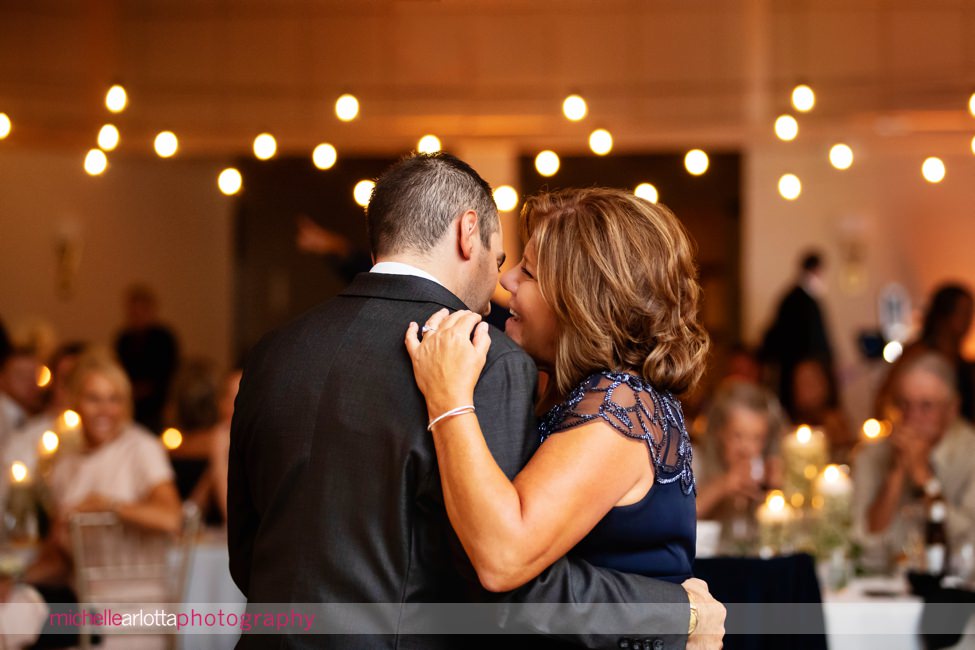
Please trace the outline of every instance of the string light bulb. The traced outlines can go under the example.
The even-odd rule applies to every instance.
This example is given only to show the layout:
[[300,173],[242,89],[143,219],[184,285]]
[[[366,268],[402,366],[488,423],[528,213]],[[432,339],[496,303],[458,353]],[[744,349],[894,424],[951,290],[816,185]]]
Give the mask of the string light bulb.
[[601,156],[606,155],[612,150],[613,144],[613,139],[611,134],[608,130],[599,128],[591,132],[589,139],[589,145],[591,150],[596,154]]
[[535,166],[538,173],[543,176],[548,177],[554,176],[558,171],[560,167],[560,161],[559,157],[554,151],[548,150],[544,150],[537,155],[535,159]]
[[441,141],[436,135],[428,134],[420,138],[417,145],[417,151],[422,154],[434,154],[441,151]]
[[780,140],[789,142],[794,140],[798,136],[799,128],[798,121],[791,115],[785,114],[778,117],[774,124],[774,130],[776,135]]
[[811,111],[815,104],[815,93],[807,84],[800,84],[793,89],[791,97],[792,103],[796,110],[803,112]]
[[577,94],[571,94],[564,99],[562,107],[564,116],[569,120],[575,122],[584,119],[587,114],[588,110],[587,104],[584,98]]
[[277,145],[275,138],[270,133],[261,133],[253,140],[253,151],[255,156],[260,160],[268,160],[276,155]]
[[120,135],[118,130],[113,124],[105,124],[100,128],[97,138],[98,147],[105,151],[112,151],[118,146],[120,139]]
[[363,208],[367,207],[371,199],[372,193],[375,186],[375,182],[371,180],[365,179],[366,180],[361,180],[354,186],[353,195],[355,202]]
[[9,117],[6,113],[0,113],[0,140],[7,138],[10,134],[12,129],[12,123]]
[[110,87],[106,94],[105,100],[105,104],[108,110],[113,113],[120,113],[126,108],[128,101],[127,93],[123,86],[117,84]]
[[359,103],[356,97],[350,94],[343,94],[335,101],[335,113],[339,120],[347,122],[353,120],[358,116],[359,110]]
[[636,196],[652,203],[657,203],[659,199],[659,193],[655,186],[649,183],[644,182],[636,186],[634,193]]
[[686,170],[691,174],[697,176],[703,175],[707,170],[709,166],[709,156],[702,150],[698,149],[694,149],[686,153],[684,161]]
[[501,185],[494,189],[493,194],[494,199],[499,211],[508,212],[512,211],[518,204],[519,199],[517,191],[511,185]]
[[108,161],[107,157],[101,149],[93,148],[88,151],[84,161],[84,168],[87,173],[92,176],[97,176],[103,174],[107,168]]
[[172,131],[163,131],[158,133],[154,140],[154,147],[156,154],[162,158],[169,158],[175,155],[178,150],[178,138]]
[[312,156],[313,163],[315,167],[321,170],[326,170],[332,168],[335,164],[337,160],[337,152],[335,147],[328,143],[321,143],[314,148]]
[[242,188],[242,176],[236,168],[230,167],[221,171],[218,177],[218,187],[223,194],[230,196],[237,194]]
[[839,170],[844,170],[848,169],[852,166],[854,159],[853,149],[844,143],[839,143],[832,146],[829,153],[829,159],[832,166]]
[[780,195],[785,199],[791,201],[795,200],[801,195],[801,181],[796,175],[789,173],[781,176],[778,182],[778,190]]
[[929,157],[922,163],[922,175],[929,183],[939,183],[945,178],[946,170],[944,163],[939,157]]

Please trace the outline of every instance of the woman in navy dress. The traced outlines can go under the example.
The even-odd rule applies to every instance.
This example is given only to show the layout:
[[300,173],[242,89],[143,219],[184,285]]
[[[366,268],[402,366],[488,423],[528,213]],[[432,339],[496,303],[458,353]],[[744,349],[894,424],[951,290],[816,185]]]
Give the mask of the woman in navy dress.
[[680,583],[691,577],[695,543],[695,492],[690,443],[678,398],[700,380],[709,340],[699,321],[700,292],[691,242],[679,221],[667,209],[620,190],[589,188],[546,193],[528,200],[522,212],[528,237],[522,262],[502,276],[501,283],[512,294],[506,331],[549,377],[548,388],[538,402],[538,436],[541,443],[528,465],[510,480],[495,463],[484,440],[472,406],[474,389],[490,344],[488,327],[472,312],[437,312],[426,324],[421,343],[417,325],[412,323],[406,337],[418,384],[428,404],[448,515],[485,588],[501,592],[521,586],[569,551],[595,565]]

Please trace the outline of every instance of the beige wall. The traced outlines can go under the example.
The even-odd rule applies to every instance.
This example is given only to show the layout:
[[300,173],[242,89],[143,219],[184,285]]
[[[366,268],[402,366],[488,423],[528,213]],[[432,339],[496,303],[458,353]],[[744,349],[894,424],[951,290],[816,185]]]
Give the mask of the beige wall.
[[[93,179],[84,173],[81,155],[0,149],[0,315],[12,329],[37,318],[49,322],[61,340],[77,338],[109,344],[122,319],[121,297],[126,285],[143,281],[158,289],[162,318],[177,331],[186,355],[206,355],[226,365],[230,351],[232,288],[231,221],[232,201],[218,192],[214,181],[220,168],[212,162],[178,160],[166,161],[115,156],[105,176]],[[58,242],[68,237],[82,248],[72,295],[61,298],[57,290]]]
[[[751,149],[746,158],[742,276],[744,300],[743,331],[750,342],[758,343],[780,296],[794,278],[797,259],[806,246],[818,246],[828,255],[829,294],[825,302],[840,363],[847,407],[857,420],[865,417],[874,386],[885,371],[883,364],[864,364],[856,350],[854,337],[861,328],[877,326],[877,292],[890,281],[905,285],[917,310],[922,310],[932,288],[942,281],[956,279],[975,285],[975,182],[975,162],[965,137],[932,135],[907,139],[858,137],[857,160],[851,169],[842,173],[829,166],[826,155],[830,141],[824,138],[805,144],[768,143]],[[945,180],[936,186],[925,182],[919,172],[925,156],[937,152],[949,169]],[[787,202],[777,195],[778,176],[788,171],[796,174],[803,180],[803,194],[796,202]],[[861,243],[864,261],[855,282],[850,273],[858,268],[845,261],[851,242]]]

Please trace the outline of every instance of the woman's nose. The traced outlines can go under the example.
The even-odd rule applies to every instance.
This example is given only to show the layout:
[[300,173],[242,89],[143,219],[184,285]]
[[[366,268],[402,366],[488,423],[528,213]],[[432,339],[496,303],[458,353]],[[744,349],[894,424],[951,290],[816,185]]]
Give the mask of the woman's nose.
[[502,287],[510,293],[514,293],[516,288],[517,283],[516,279],[517,275],[517,266],[503,273],[500,278],[500,283]]

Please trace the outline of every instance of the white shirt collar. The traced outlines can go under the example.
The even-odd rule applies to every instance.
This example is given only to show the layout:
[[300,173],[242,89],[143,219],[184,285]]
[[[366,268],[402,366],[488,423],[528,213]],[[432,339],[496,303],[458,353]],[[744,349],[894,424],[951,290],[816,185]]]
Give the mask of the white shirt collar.
[[423,278],[434,282],[442,286],[445,286],[438,279],[426,271],[405,263],[388,261],[384,261],[375,264],[370,270],[371,273],[375,273],[397,275],[406,275]]

